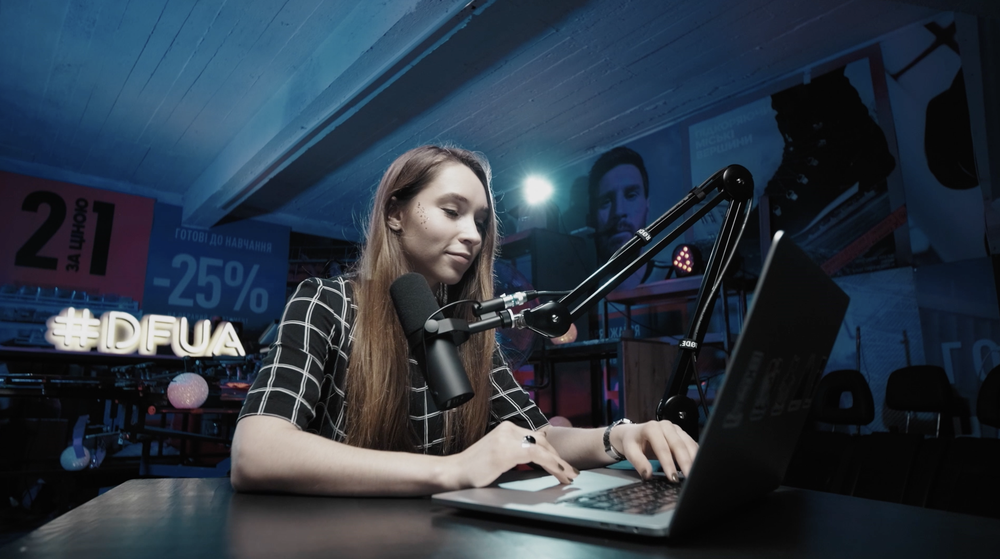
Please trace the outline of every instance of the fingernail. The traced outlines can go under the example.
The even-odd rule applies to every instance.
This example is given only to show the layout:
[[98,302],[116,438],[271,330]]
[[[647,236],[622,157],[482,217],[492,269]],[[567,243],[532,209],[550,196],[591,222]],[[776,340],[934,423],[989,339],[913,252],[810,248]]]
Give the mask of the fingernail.
[[573,467],[573,472],[574,470],[575,474],[579,475],[580,473],[580,472],[577,468]]
[[677,472],[674,472],[671,476],[672,481],[676,483],[677,482],[679,482],[679,476]]
[[563,465],[561,464],[557,464],[560,470],[560,471],[564,471],[565,469]]

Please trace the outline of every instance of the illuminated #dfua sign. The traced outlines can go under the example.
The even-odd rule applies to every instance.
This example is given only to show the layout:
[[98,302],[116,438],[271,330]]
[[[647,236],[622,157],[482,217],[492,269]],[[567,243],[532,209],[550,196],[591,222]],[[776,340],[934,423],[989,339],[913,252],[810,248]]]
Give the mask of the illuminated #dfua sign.
[[45,339],[54,345],[57,350],[68,351],[89,351],[96,348],[99,353],[155,355],[159,346],[169,345],[177,357],[244,356],[245,352],[232,324],[227,321],[220,322],[213,333],[210,320],[195,321],[192,331],[187,318],[150,314],[137,319],[129,313],[118,311],[109,311],[96,318],[89,309],[77,309],[69,307],[48,319]]

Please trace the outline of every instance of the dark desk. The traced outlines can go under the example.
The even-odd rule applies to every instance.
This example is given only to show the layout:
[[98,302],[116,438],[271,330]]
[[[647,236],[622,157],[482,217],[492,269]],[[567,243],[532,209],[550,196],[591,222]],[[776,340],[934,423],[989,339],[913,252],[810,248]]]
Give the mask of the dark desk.
[[62,516],[0,550],[0,557],[128,558],[257,557],[268,559],[290,557],[477,557],[701,557],[907,557],[996,557],[1000,546],[1000,521],[830,494],[790,489],[777,491],[751,507],[687,537],[676,539],[637,539],[623,535],[465,513],[432,504],[429,499],[330,498],[234,494],[226,478],[132,480]]

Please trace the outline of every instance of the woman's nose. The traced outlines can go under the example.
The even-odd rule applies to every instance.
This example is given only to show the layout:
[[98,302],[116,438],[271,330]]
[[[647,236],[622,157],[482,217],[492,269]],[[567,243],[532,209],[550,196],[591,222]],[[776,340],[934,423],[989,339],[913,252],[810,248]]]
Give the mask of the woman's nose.
[[474,219],[470,219],[466,220],[463,220],[460,234],[460,238],[463,242],[477,245],[482,242],[482,237],[478,227]]

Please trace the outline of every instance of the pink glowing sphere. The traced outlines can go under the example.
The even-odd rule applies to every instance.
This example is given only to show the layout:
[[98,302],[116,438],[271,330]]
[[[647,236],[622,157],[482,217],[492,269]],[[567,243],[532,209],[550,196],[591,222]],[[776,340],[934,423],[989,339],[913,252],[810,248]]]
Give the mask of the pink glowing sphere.
[[199,375],[194,373],[183,373],[174,377],[167,389],[167,397],[173,407],[177,409],[192,409],[200,407],[207,400],[209,389],[207,382]]

